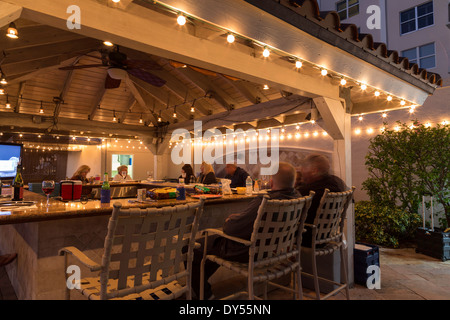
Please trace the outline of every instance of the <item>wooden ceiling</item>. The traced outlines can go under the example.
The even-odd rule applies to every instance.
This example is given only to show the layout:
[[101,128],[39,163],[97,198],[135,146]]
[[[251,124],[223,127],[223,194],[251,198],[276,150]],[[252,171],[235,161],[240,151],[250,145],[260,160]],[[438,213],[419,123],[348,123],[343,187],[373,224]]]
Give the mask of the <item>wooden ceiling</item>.
[[[157,118],[160,113],[164,123],[181,123],[188,120],[220,113],[282,98],[286,93],[274,88],[264,89],[262,84],[253,83],[169,60],[162,57],[147,54],[123,47],[118,49],[130,59],[150,61],[159,66],[159,70],[145,70],[167,82],[161,87],[156,87],[130,74],[123,80],[118,88],[105,90],[105,81],[108,71],[107,66],[68,70],[60,70],[61,67],[94,64],[101,64],[102,51],[110,51],[116,49],[104,45],[102,41],[19,18],[15,23],[19,32],[19,39],[11,39],[4,36],[7,26],[0,29],[0,66],[8,81],[5,87],[7,94],[0,96],[0,112],[39,116],[50,121],[53,130],[58,130],[58,124],[61,119],[85,120],[86,127],[79,130],[95,130],[95,122],[111,123],[110,134],[114,132],[113,114],[121,124],[146,127],[159,126]],[[7,101],[12,104],[10,109],[4,108]],[[172,118],[176,106],[177,119]],[[190,111],[194,102],[195,113]],[[40,114],[41,104],[44,112]]]

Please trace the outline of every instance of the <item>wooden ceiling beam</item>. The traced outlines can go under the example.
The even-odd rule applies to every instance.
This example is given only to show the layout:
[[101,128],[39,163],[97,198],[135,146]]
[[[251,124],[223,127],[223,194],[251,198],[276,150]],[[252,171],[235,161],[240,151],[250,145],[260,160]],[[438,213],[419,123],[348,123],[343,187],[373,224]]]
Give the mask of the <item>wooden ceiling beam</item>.
[[[297,100],[293,98],[289,100],[282,98],[242,108],[215,114],[214,115],[206,116],[195,120],[203,122],[202,129],[205,130],[211,128],[224,126],[224,123],[236,124],[243,123],[249,123],[259,119],[272,118],[279,115],[282,115],[287,112],[289,113],[293,113],[297,111],[302,110],[305,104],[310,104],[309,98],[297,96]],[[190,120],[182,123],[172,124],[168,127],[168,133],[181,128],[189,130],[194,130],[194,121]]]
[[90,52],[97,50],[100,46],[101,42],[99,40],[90,38],[79,38],[81,39],[70,40],[48,44],[39,44],[33,47],[21,48],[5,48],[4,52],[6,55],[2,65],[6,66],[9,64],[20,63],[22,62],[43,59],[57,55],[77,54],[81,54],[87,51]]
[[103,99],[106,92],[106,90],[104,86],[102,85],[98,90],[96,95],[93,101],[93,103],[91,107],[90,114],[88,115],[88,119],[92,121],[93,121],[101,103]]
[[6,26],[20,18],[23,9],[22,7],[17,5],[4,2],[0,2],[0,28]]
[[[152,129],[141,125],[132,125],[108,122],[106,121],[87,121],[84,119],[76,119],[59,117],[57,126],[53,129],[60,131],[82,131],[100,135],[103,134],[109,134],[135,136],[142,136],[152,134]],[[44,130],[51,132],[53,131],[48,129],[54,124],[53,117],[44,117],[37,115],[26,114],[22,113],[18,114],[10,112],[0,112],[0,126],[9,126],[13,123],[15,127],[32,128]]]
[[214,85],[207,77],[202,75],[198,72],[193,70],[189,68],[180,68],[180,72],[186,75],[194,83],[198,86],[207,94],[211,92],[215,93],[212,98],[216,100],[225,110],[232,110],[238,107],[239,103],[232,98],[223,90],[218,86]]
[[157,126],[158,124],[157,120],[154,115],[152,110],[142,96],[131,79],[130,76],[127,75],[123,81],[125,81],[128,87],[135,98],[140,105],[144,108],[150,111],[150,121],[152,122],[154,126]]

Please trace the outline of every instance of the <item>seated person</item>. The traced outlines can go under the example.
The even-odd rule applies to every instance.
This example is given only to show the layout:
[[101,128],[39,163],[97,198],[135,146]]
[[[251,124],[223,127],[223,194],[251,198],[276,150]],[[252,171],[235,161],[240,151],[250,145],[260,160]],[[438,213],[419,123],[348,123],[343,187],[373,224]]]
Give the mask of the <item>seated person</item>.
[[[228,235],[244,239],[249,240],[253,231],[253,225],[256,218],[258,210],[264,196],[259,196],[251,201],[242,213],[232,214],[226,219],[222,230]],[[284,162],[280,162],[278,172],[271,178],[271,189],[267,195],[272,199],[294,199],[302,196],[294,189],[295,177],[296,174],[293,166]],[[207,245],[208,243],[207,254],[216,255],[231,260],[241,262],[248,262],[249,258],[249,247],[216,235],[212,235],[208,237]],[[200,283],[200,267],[203,254],[203,247],[194,250],[194,256],[192,268],[192,288],[194,293],[199,297]],[[211,287],[208,280],[220,266],[215,263],[208,260],[205,265],[205,291],[204,300],[212,297]],[[204,239],[198,240],[203,245]]]
[[122,165],[117,168],[118,173],[114,176],[113,182],[114,181],[119,181],[121,182],[126,181],[130,181],[132,180],[131,176],[128,175],[128,168],[126,165]]
[[[314,224],[314,220],[322,197],[326,188],[330,190],[330,192],[340,192],[348,190],[348,189],[344,182],[339,177],[329,174],[330,166],[329,160],[325,156],[318,154],[311,154],[305,158],[301,167],[302,183],[297,188],[298,192],[303,196],[308,195],[310,191],[314,191],[315,193],[310,207],[307,214],[306,223],[310,224]],[[306,231],[303,235],[302,246],[309,247],[311,246],[312,236],[311,229],[306,226]]]
[[231,180],[230,186],[231,188],[242,187],[246,187],[246,180],[249,175],[246,171],[239,167],[238,167],[234,164],[227,164],[225,168],[226,173],[225,179],[227,179]]
[[89,181],[87,177],[87,175],[90,171],[91,170],[89,166],[85,165],[81,165],[76,171],[71,178],[71,180],[81,180],[83,184],[88,183]]
[[212,165],[205,162],[203,162],[200,169],[201,171],[198,181],[199,183],[206,184],[214,184],[216,183],[216,179],[214,171]]
[[193,178],[194,176],[194,180],[196,180],[194,175],[192,166],[190,164],[186,164],[182,167],[181,172],[181,176],[180,174],[179,179],[182,178],[184,179],[184,183],[187,184],[189,184],[192,176]]

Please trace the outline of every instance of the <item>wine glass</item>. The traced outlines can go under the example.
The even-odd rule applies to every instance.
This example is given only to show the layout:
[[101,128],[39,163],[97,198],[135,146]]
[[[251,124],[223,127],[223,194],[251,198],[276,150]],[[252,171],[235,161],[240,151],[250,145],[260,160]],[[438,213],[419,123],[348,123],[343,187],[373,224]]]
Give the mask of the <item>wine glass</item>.
[[45,194],[46,194],[47,198],[47,207],[49,204],[49,198],[50,194],[54,191],[55,186],[55,182],[52,180],[44,180],[42,183],[42,189]]

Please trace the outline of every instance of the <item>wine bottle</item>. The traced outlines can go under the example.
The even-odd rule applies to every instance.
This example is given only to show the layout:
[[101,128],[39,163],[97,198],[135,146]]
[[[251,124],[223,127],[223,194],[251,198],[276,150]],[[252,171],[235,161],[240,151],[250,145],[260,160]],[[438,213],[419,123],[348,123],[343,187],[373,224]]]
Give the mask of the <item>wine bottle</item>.
[[20,162],[19,162],[17,166],[17,171],[13,184],[13,201],[22,201],[23,199],[23,184],[24,186],[22,175],[22,166]]
[[110,185],[108,179],[108,173],[105,173],[104,176],[104,180],[101,189],[101,203],[110,203],[111,195]]

